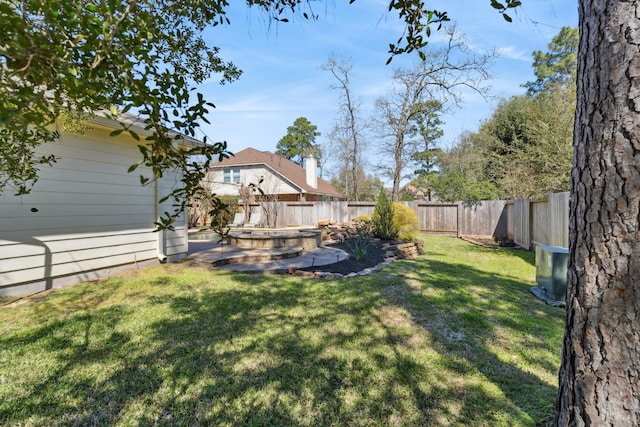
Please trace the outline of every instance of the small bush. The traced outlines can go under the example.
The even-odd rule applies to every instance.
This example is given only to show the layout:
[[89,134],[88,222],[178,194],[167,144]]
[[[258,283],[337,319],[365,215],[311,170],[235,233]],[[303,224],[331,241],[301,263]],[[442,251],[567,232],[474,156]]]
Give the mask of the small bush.
[[417,239],[419,235],[418,224],[418,217],[415,211],[408,206],[401,203],[395,202],[393,205],[393,224],[398,230],[398,238],[405,240],[413,240]]
[[372,220],[374,232],[377,236],[383,239],[394,239],[398,237],[399,231],[393,222],[393,205],[388,198],[384,189],[381,189],[374,211],[372,215]]
[[368,239],[374,234],[373,225],[370,217],[366,215],[361,215],[356,218],[353,222],[355,228],[356,236],[366,238]]
[[237,210],[237,199],[227,197],[211,198],[211,209],[208,213],[211,219],[210,229],[218,234],[220,242],[224,240],[228,234],[229,230],[228,225],[232,220],[234,215]]
[[356,234],[355,238],[351,239],[351,243],[347,242],[347,244],[351,250],[352,254],[357,261],[360,261],[366,257],[367,253],[367,249],[370,243],[370,239],[373,233],[373,227],[370,218],[365,215],[361,215],[354,220]]
[[211,218],[210,229],[217,230],[226,227],[232,220],[236,212],[238,212],[238,198],[235,196],[217,196],[215,195],[206,202],[209,210],[207,213]]
[[358,216],[353,220],[356,222],[368,222],[370,223],[372,221],[371,216],[363,214]]
[[359,236],[354,239],[352,239],[351,243],[347,242],[352,254],[356,261],[361,261],[366,257],[367,253],[367,249],[370,243],[369,238]]
[[227,206],[227,210],[231,219],[233,218],[234,214],[238,212],[238,196],[233,196],[223,195],[217,197]]

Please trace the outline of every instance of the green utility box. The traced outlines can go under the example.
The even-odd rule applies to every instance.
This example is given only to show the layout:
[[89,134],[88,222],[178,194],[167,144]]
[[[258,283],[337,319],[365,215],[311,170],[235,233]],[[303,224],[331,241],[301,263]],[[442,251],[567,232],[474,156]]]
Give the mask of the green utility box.
[[536,281],[538,286],[531,289],[531,292],[537,297],[554,306],[564,306],[567,284],[568,249],[563,247],[536,244],[536,257]]

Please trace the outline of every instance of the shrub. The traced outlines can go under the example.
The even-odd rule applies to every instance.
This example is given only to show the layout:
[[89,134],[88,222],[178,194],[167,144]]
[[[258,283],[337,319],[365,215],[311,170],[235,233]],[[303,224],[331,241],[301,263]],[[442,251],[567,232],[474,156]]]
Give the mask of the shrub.
[[415,211],[408,206],[401,203],[395,202],[393,205],[393,224],[398,229],[398,238],[405,240],[413,240],[417,239],[419,235],[418,224],[418,217]]
[[218,197],[227,207],[227,211],[229,215],[230,219],[232,219],[234,215],[234,214],[238,212],[238,196],[236,196],[223,195]]
[[358,215],[354,220],[356,222],[371,222],[371,216],[363,214],[362,215]]
[[364,237],[368,239],[374,234],[373,226],[372,221],[370,216],[366,215],[360,215],[354,219],[353,222],[355,229],[357,237]]
[[352,254],[357,261],[360,261],[366,257],[367,253],[367,249],[370,243],[370,239],[373,232],[372,224],[370,218],[365,215],[361,215],[354,220],[356,234],[356,238],[352,239],[352,243],[347,242],[347,244],[351,250]]
[[347,243],[356,261],[360,261],[366,257],[367,253],[367,249],[370,243],[369,238],[358,236],[350,243],[348,241]]
[[381,189],[374,211],[372,215],[372,220],[374,232],[377,236],[383,239],[393,239],[398,237],[399,230],[396,228],[393,222],[393,205],[388,198],[384,189]]
[[233,196],[218,196],[217,199],[213,199],[210,201],[211,209],[208,213],[211,217],[211,229],[218,230],[227,227],[228,223],[230,223],[238,209],[237,197]]

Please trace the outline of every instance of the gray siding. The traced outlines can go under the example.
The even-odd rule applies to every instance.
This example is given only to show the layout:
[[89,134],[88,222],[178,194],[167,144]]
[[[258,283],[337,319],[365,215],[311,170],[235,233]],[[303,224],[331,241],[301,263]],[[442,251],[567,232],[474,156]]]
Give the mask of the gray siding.
[[[60,141],[40,147],[39,153],[56,155],[59,161],[52,167],[42,167],[38,181],[30,194],[17,197],[8,190],[0,196],[0,295],[9,295],[42,290],[99,277],[125,268],[133,268],[156,261],[160,249],[159,234],[153,232],[157,212],[155,200],[158,195],[175,183],[177,177],[171,177],[156,184],[141,187],[138,173],[128,174],[127,169],[140,158],[135,144],[124,136],[112,139],[109,135],[110,130],[97,125],[85,136],[63,133]],[[186,226],[183,218],[174,231],[163,235],[165,250],[174,260],[186,255]]]

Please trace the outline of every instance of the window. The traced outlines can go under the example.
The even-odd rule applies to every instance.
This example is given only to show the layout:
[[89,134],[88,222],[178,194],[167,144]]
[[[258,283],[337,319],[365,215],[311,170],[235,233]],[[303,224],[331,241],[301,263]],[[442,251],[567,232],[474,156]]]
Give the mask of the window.
[[240,169],[225,168],[223,171],[223,179],[224,183],[232,183],[239,184],[240,182]]

